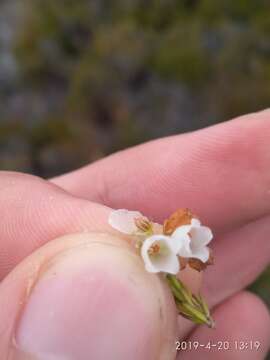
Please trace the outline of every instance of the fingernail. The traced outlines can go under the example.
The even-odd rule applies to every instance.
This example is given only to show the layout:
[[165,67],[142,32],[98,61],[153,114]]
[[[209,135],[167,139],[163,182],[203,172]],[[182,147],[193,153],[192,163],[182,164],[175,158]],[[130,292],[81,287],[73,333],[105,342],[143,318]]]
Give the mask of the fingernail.
[[152,286],[140,271],[134,257],[117,253],[117,249],[106,249],[100,245],[90,250],[82,247],[74,249],[55,258],[45,272],[41,275],[33,289],[22,312],[15,335],[16,345],[20,350],[36,359],[47,360],[98,360],[151,359],[155,360],[159,358],[158,354],[161,338],[160,305],[148,288]]

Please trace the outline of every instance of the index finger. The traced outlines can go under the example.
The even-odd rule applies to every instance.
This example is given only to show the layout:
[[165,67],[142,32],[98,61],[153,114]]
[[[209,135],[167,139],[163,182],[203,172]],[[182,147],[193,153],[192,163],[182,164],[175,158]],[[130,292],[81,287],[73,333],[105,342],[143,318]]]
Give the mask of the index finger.
[[75,195],[108,205],[114,208],[120,208],[137,209],[159,221],[163,219],[179,207],[189,207],[206,222],[216,229],[227,230],[266,215],[270,209],[270,166],[270,153],[269,149],[270,135],[270,111],[247,115],[225,123],[192,133],[174,136],[150,142],[115,154],[105,159],[68,174],[52,179],[53,182]]

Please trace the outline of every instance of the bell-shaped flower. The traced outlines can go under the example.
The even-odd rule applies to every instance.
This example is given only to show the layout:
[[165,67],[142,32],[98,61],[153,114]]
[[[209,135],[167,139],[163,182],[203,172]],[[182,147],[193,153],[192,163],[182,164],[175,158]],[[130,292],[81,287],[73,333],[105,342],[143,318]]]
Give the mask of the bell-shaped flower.
[[176,274],[180,271],[179,259],[177,255],[176,251],[182,244],[180,246],[179,242],[183,242],[182,238],[178,238],[175,242],[171,237],[163,235],[154,235],[147,238],[143,243],[141,249],[141,255],[144,261],[146,270],[149,272],[154,273],[162,272],[172,274]]
[[121,209],[117,210],[112,210],[109,216],[109,224],[115,229],[125,234],[132,235],[136,235],[144,230],[143,225],[144,225],[146,230],[147,223],[150,227],[150,223],[149,220],[145,217],[138,211],[131,211],[125,209]]
[[125,234],[130,235],[134,235],[139,237],[143,237],[150,236],[154,234],[160,234],[163,232],[163,228],[160,224],[153,222],[141,213],[138,211],[131,211],[124,209],[120,209],[118,210],[112,210],[109,216],[108,223],[115,229]]
[[185,258],[193,258],[201,260],[204,264],[209,258],[209,249],[207,246],[213,237],[212,231],[208,227],[202,226],[199,220],[193,218],[191,221],[191,224],[178,227],[172,234],[172,241],[175,242],[176,246],[180,245],[177,250],[178,255]]

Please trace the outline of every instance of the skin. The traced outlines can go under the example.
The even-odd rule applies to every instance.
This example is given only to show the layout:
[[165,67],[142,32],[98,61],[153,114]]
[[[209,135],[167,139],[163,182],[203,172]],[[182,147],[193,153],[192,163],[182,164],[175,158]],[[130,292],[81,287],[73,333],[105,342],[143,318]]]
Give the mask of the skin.
[[[270,262],[269,232],[270,228],[270,151],[270,111],[247,115],[229,122],[192,133],[157,140],[116,154],[76,171],[48,181],[30,175],[7,172],[0,173],[0,311],[0,352],[3,359],[82,360],[91,358],[97,360],[148,359],[152,360],[195,359],[264,359],[270,345],[270,318],[268,310],[258,297],[244,290]],[[215,330],[204,327],[195,327],[188,321],[176,315],[173,300],[164,282],[157,276],[145,272],[140,258],[135,254],[126,237],[122,237],[108,226],[107,219],[111,208],[138,209],[160,223],[178,207],[188,207],[213,229],[215,236],[212,246],[215,256],[215,266],[208,268],[203,276],[203,293],[211,307],[217,325]],[[252,350],[240,351],[233,348],[229,351],[208,350],[203,348],[175,353],[175,339],[195,341],[202,343],[224,341],[260,341],[261,345],[258,351]],[[182,275],[189,286],[195,291],[201,287],[201,277],[195,271],[187,270]]]

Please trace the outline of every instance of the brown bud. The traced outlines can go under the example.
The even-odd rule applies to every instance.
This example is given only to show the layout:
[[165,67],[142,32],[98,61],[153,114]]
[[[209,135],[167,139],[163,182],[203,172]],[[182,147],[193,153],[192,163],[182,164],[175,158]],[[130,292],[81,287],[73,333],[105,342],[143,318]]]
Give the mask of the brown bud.
[[174,232],[176,228],[183,225],[187,225],[191,223],[192,218],[194,218],[194,217],[190,210],[186,208],[187,209],[179,209],[172,214],[168,219],[164,221],[163,227],[163,231],[165,235],[170,235]]
[[199,271],[199,272],[203,270],[207,267],[207,264],[202,262],[202,261],[196,258],[190,258],[188,261],[189,266],[195,270]]
[[180,270],[181,270],[185,269],[188,263],[188,259],[183,257],[179,257],[180,266]]
[[189,258],[188,261],[189,266],[194,269],[200,272],[201,271],[206,269],[208,267],[206,266],[213,265],[214,263],[214,259],[213,252],[210,248],[209,251],[210,249],[209,259],[205,263],[198,259],[194,258]]
[[214,256],[213,251],[210,247],[209,249],[209,258],[206,263],[208,265],[214,265]]

